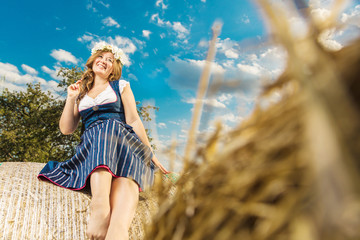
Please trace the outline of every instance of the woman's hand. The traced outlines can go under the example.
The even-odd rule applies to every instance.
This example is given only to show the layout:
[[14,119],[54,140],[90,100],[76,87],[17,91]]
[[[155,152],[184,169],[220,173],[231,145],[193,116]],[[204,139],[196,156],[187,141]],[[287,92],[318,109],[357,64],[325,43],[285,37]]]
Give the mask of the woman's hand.
[[75,83],[70,85],[67,89],[68,98],[75,98],[79,95],[80,91],[80,86],[81,80],[79,80]]
[[67,89],[68,96],[67,97],[63,112],[62,113],[59,123],[60,130],[63,134],[68,135],[73,133],[76,129],[78,125],[80,119],[80,115],[77,108],[76,99],[79,94],[80,90],[80,86],[81,80],[80,80],[75,83],[70,85]]
[[152,160],[154,164],[158,167],[159,167],[159,169],[163,172],[161,173],[167,174],[171,172],[167,170],[166,169],[158,160],[157,158],[153,153],[153,157]]

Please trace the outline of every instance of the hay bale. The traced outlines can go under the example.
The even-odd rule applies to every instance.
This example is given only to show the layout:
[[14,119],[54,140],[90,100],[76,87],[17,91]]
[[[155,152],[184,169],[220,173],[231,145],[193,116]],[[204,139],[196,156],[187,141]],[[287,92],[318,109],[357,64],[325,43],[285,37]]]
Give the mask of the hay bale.
[[[89,214],[89,207],[91,196],[85,193],[68,190],[54,185],[48,182],[38,180],[37,175],[44,166],[44,163],[31,163],[5,162],[0,165],[0,239],[72,239],[87,239],[86,234],[86,227]],[[149,193],[141,193],[138,207],[130,229],[130,239],[138,240],[143,239],[144,233],[144,224],[149,224],[151,220],[152,211],[156,211],[157,207],[156,202],[151,197]]]

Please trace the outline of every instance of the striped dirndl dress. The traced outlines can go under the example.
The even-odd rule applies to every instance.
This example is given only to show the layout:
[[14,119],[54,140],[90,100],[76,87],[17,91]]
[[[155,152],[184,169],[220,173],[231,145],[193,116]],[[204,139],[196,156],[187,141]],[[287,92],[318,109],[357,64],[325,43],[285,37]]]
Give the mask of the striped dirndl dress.
[[[149,147],[142,143],[131,127],[125,123],[124,111],[120,96],[121,92],[121,79],[119,88],[119,81],[113,81],[105,91],[99,95],[99,99],[94,99],[96,105],[90,103],[93,107],[86,108],[88,99],[84,97],[86,105],[80,102],[79,108],[85,130],[81,138],[81,142],[76,148],[76,154],[70,159],[64,162],[60,162],[52,161],[48,162],[38,175],[39,179],[46,179],[59,186],[75,190],[80,190],[86,187],[91,173],[98,168],[105,168],[111,173],[113,177],[125,177],[133,179],[139,186],[140,190],[148,188],[153,184],[154,178],[154,173],[157,168],[151,160],[152,153]],[[96,104],[99,100],[102,104]],[[101,94],[105,97],[100,96]]]

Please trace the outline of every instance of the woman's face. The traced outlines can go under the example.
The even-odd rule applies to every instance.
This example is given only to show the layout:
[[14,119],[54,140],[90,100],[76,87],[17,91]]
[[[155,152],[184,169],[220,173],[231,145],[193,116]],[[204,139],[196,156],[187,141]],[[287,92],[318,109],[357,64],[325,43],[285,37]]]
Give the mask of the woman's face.
[[108,79],[113,70],[113,64],[115,60],[113,54],[110,52],[103,52],[96,58],[93,64],[92,68],[95,74],[105,79]]

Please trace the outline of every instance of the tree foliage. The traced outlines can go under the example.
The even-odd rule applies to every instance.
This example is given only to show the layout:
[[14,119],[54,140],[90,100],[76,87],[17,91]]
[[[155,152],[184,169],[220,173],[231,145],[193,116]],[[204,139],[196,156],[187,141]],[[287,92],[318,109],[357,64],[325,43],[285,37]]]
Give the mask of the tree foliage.
[[[46,162],[50,160],[63,161],[68,159],[75,154],[75,146],[79,143],[81,132],[81,126],[71,135],[65,135],[61,134],[58,124],[65,102],[66,91],[68,86],[81,78],[83,70],[77,66],[72,68],[62,68],[57,74],[63,78],[57,86],[65,90],[57,93],[65,98],[56,98],[48,91],[43,91],[40,84],[28,84],[26,91],[10,91],[6,89],[0,94],[0,162],[12,161]],[[144,107],[137,101],[138,112],[144,121],[151,121],[149,110],[152,109],[158,110],[158,107],[148,106]],[[151,132],[147,129],[148,136]]]
[[14,92],[5,89],[0,97],[0,161],[27,161],[46,162],[49,160],[61,160],[66,159],[74,153],[74,147],[79,139],[79,131],[69,136],[62,135],[59,130],[58,124],[64,102],[61,100],[57,100],[52,96],[50,92],[45,92],[41,90],[40,82],[37,84],[28,84],[26,91]]
[[[159,110],[159,108],[154,106],[148,105],[143,107],[139,101],[136,102],[137,108],[137,110],[139,115],[142,119],[145,122],[150,121],[152,120],[150,115],[150,111],[152,110],[157,111]],[[153,139],[151,136],[151,129],[147,129],[147,127],[145,130],[147,135],[150,142],[151,143]],[[151,144],[153,150],[156,150],[157,148],[155,144]]]

